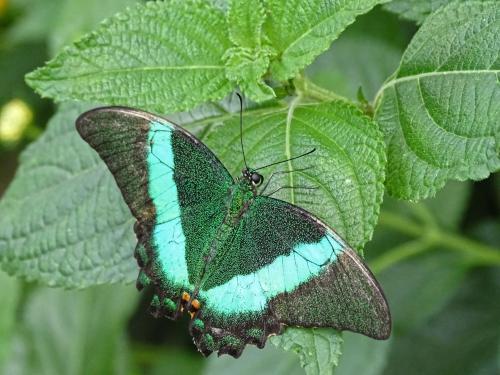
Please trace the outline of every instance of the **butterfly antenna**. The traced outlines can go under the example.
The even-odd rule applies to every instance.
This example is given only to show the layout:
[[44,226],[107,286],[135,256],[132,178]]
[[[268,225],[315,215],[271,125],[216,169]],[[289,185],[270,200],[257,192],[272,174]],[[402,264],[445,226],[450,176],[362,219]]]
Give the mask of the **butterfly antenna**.
[[259,167],[253,170],[255,171],[269,167],[275,165],[283,163],[300,158],[308,155],[316,151],[316,148],[314,148],[305,153],[288,159],[276,162],[266,165]]
[[240,141],[243,158],[246,169],[248,169],[248,166],[246,160],[243,143],[243,118],[243,100],[240,94],[238,93],[235,94],[238,96],[240,103]]

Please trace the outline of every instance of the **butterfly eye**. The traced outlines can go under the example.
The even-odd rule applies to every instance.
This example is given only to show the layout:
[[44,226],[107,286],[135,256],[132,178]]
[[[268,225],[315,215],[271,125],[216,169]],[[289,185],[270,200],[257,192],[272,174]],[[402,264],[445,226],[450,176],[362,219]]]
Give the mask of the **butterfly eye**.
[[253,174],[252,172],[251,179],[252,183],[254,186],[258,186],[261,185],[264,179],[263,176],[255,172]]

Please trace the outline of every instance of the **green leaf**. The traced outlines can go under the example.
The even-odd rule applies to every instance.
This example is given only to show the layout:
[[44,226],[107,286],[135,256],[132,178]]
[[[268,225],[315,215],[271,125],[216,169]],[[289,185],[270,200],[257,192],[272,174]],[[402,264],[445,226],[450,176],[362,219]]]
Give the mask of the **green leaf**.
[[409,20],[415,21],[420,25],[425,19],[425,18],[442,6],[448,4],[452,2],[452,0],[394,0],[389,3],[384,5],[384,9],[386,9],[401,16],[402,17]]
[[21,323],[23,327],[20,339],[24,352],[23,363],[25,367],[23,374],[66,374],[70,375],[99,374],[117,374],[123,365],[119,360],[124,360],[122,354],[125,340],[124,333],[128,319],[136,306],[138,293],[130,286],[106,286],[76,292],[45,288],[36,290],[27,301]]
[[[316,147],[314,154],[264,169],[265,182],[274,171],[296,170],[292,173],[274,174],[265,193],[270,193],[284,186],[292,186],[296,189],[286,188],[278,191],[273,196],[296,204],[315,214],[342,235],[351,245],[359,250],[371,237],[376,222],[383,193],[383,186],[385,159],[385,152],[381,134],[375,124],[355,107],[341,101],[319,104],[300,104],[300,99],[295,99],[288,108],[272,107],[246,112],[244,116],[243,136],[248,164],[254,168],[302,154]],[[241,156],[239,129],[237,116],[233,116],[233,120],[226,123],[222,126],[213,127],[206,138],[206,142],[218,155],[233,175],[239,175],[243,165]]]
[[270,339],[273,344],[280,347],[285,350],[295,352],[299,357],[301,365],[304,369],[307,375],[332,374],[334,369],[338,364],[341,353],[342,337],[337,331],[329,328],[317,328],[305,329],[288,327],[282,335],[273,337]]
[[24,277],[29,280],[36,280],[52,286],[81,287],[98,284],[134,280],[136,266],[132,255],[136,240],[132,228],[134,221],[118,190],[113,178],[97,155],[78,135],[74,126],[75,118],[88,107],[80,105],[64,105],[49,123],[47,131],[21,155],[19,168],[14,180],[0,203],[0,265],[9,273]]
[[252,49],[239,47],[235,47],[228,50],[224,56],[226,67],[226,76],[229,80],[238,84],[246,95],[257,102],[272,99],[275,95],[273,89],[265,84],[262,79],[268,68],[270,51],[264,48]]
[[262,28],[266,16],[264,6],[261,0],[231,0],[230,2],[228,14],[229,37],[233,44],[240,47],[256,48],[261,46]]
[[[108,0],[104,2],[99,0],[88,0],[84,2],[77,0],[60,0],[40,1],[14,0],[12,5],[22,9],[23,13],[20,19],[8,31],[8,41],[15,43],[30,41],[48,41],[50,51],[52,56],[65,44],[74,41],[85,31],[89,31],[105,18],[110,16],[130,5],[136,4],[136,0]],[[75,13],[79,17],[74,17]]]
[[253,346],[247,346],[243,352],[242,356],[237,359],[227,356],[216,357],[214,356],[209,357],[203,375],[231,375],[235,374],[244,375],[267,374],[280,375],[303,375],[304,371],[301,367],[298,359],[296,355],[279,349],[269,343],[263,349],[259,349]]
[[270,62],[269,58],[272,54],[272,50],[267,46],[263,45],[262,40],[262,28],[265,18],[265,9],[263,3],[259,0],[247,0],[239,1],[231,1],[228,13],[229,37],[234,45],[234,47],[228,50],[225,55],[226,67],[226,77],[240,86],[245,95],[257,102],[272,99],[275,95],[273,90],[263,82],[262,77],[266,74]]
[[469,179],[479,180],[487,177],[489,173],[500,168],[500,87],[498,79],[500,65],[498,58],[500,43],[497,32],[500,26],[500,9],[495,2],[453,3],[430,16],[415,36],[405,53],[398,71],[382,87],[378,94],[376,118],[383,130],[388,148],[388,168],[386,185],[389,193],[399,198],[415,200],[434,195],[450,179],[464,180]]
[[376,7],[368,13],[357,18],[355,23],[348,27],[331,46],[329,50],[319,56],[311,65],[306,68],[306,75],[315,83],[340,95],[356,100],[358,90],[361,86],[367,99],[373,99],[377,91],[390,74],[397,68],[404,50],[409,41],[406,30],[397,17]]
[[264,25],[265,34],[277,55],[271,65],[271,70],[273,77],[279,80],[284,80],[295,77],[297,73],[311,63],[316,56],[325,51],[346,27],[354,21],[356,16],[367,12],[377,4],[384,2],[384,0],[363,0],[355,1],[333,0],[317,0],[305,2],[298,0],[287,1],[273,0],[268,0],[266,4],[268,16]]
[[0,296],[2,303],[2,307],[0,310],[0,374],[5,363],[10,355],[15,326],[17,319],[17,315],[20,285],[19,285],[18,281],[2,272],[0,272],[0,283],[1,287],[0,292]]
[[[408,20],[414,21],[418,24],[422,24],[426,17],[427,17],[441,7],[453,2],[466,2],[471,0],[393,0],[385,5],[383,8],[397,14],[401,17]],[[490,0],[478,0],[481,1],[492,1]]]
[[126,105],[152,111],[167,113],[187,109],[207,100],[217,100],[225,96],[232,88],[225,75],[225,67],[222,60],[223,55],[230,46],[224,13],[201,2],[180,1],[152,2],[139,5],[109,19],[96,30],[64,50],[45,66],[27,75],[27,82],[40,94],[58,101],[71,100],[80,100],[112,104]]

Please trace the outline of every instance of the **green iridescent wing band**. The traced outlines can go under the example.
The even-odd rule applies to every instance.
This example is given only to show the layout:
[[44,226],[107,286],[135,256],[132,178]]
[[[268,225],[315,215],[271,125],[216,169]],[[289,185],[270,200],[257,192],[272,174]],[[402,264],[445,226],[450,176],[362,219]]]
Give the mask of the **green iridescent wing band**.
[[156,292],[152,304],[155,314],[176,319],[186,308],[191,315],[190,331],[200,351],[207,355],[213,351],[239,356],[247,342],[262,347],[270,334],[279,334],[285,325],[309,327],[332,327],[342,330],[350,330],[380,339],[388,337],[390,330],[390,314],[381,289],[363,262],[335,232],[303,210],[280,200],[258,196],[238,185],[211,151],[193,136],[166,120],[144,112],[125,108],[107,107],[84,113],[76,123],[81,135],[99,154],[113,174],[137,222],[135,228],[138,239],[136,255],[141,270],[138,279],[138,287],[152,284]]

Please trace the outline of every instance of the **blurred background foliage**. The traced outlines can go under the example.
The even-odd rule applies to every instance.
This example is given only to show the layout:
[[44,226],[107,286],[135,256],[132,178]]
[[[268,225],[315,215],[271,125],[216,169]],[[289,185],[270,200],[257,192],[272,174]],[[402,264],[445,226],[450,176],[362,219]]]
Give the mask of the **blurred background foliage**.
[[[489,266],[488,258],[481,256],[483,250],[497,248],[500,243],[500,176],[496,174],[481,182],[451,182],[434,198],[416,204],[386,198],[374,238],[365,249],[368,263],[378,277],[388,297],[394,320],[393,335],[388,342],[378,342],[356,334],[345,333],[341,360],[335,374],[500,374],[500,268]],[[282,351],[268,344],[263,351],[249,346],[240,359],[210,357],[207,361],[196,353],[184,324],[154,319],[146,311],[150,295],[136,293],[134,286],[113,285],[74,291],[48,288],[20,281],[0,272],[0,374],[234,374],[303,374],[296,356]],[[61,0],[0,0],[0,197],[14,175],[19,152],[43,132],[45,124],[55,110],[50,101],[39,98],[24,82],[24,75],[42,64],[65,44],[91,29],[100,21],[133,1]],[[396,68],[403,51],[418,26],[378,7],[358,19],[305,73],[315,83],[356,101],[359,86],[370,101],[382,83]]]

